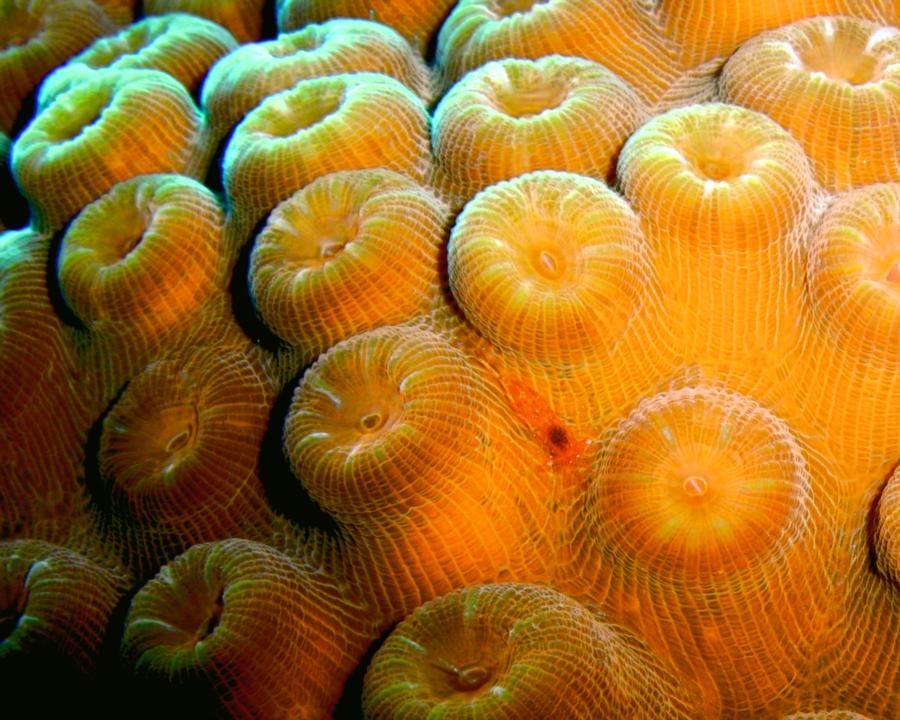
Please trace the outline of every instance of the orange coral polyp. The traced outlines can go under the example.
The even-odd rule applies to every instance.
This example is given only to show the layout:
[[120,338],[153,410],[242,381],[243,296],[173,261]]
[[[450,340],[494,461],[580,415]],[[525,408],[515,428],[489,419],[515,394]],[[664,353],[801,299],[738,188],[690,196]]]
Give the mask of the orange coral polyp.
[[202,348],[151,363],[133,379],[103,421],[98,460],[107,495],[102,501],[112,504],[113,522],[133,526],[121,534],[136,533],[138,540],[124,550],[134,565],[151,568],[192,544],[226,537],[263,534],[270,513],[256,471],[256,452],[265,430],[271,392],[264,377],[245,354]]
[[552,0],[532,3],[516,2],[509,4],[492,0],[461,0],[453,9],[441,29],[438,39],[436,63],[438,73],[445,89],[462,78],[468,72],[492,60],[503,58],[538,58],[553,54],[583,57],[601,64],[628,83],[642,100],[650,105],[659,100],[682,71],[664,40],[652,13],[640,3],[602,0]]
[[426,313],[437,302],[440,288],[439,257],[446,224],[446,210],[430,192],[408,178],[383,169],[337,172],[318,179],[278,206],[256,239],[250,262],[250,287],[257,310],[268,326],[280,337],[302,349],[305,357],[313,358],[338,341],[373,327],[401,322]]
[[639,222],[625,202],[599,180],[573,174],[542,170],[494,185],[478,194],[459,216],[451,234],[447,255],[452,293],[475,328],[498,347],[512,350],[538,362],[573,362],[614,344],[642,303],[642,280],[649,268]]
[[[815,648],[827,643],[830,618],[841,612],[841,600],[825,568],[833,548],[828,528],[836,521],[836,484],[821,470],[786,422],[748,397],[719,387],[692,386],[646,398],[606,436],[597,455],[573,542],[578,563],[564,582],[575,587],[590,581],[590,593],[680,667],[688,667],[704,688],[705,703],[726,710],[761,716],[791,692]],[[784,608],[778,615],[758,612],[765,601]],[[664,612],[646,613],[650,606],[666,608]]]
[[618,171],[624,193],[640,215],[655,228],[689,246],[707,242],[711,248],[755,250],[776,242],[798,250],[816,195],[816,185],[804,153],[795,140],[767,116],[737,106],[716,103],[675,109],[652,119],[631,136],[622,151]]
[[746,398],[707,388],[693,388],[661,395],[642,402],[599,455],[589,496],[591,525],[616,549],[660,577],[682,576],[687,583],[718,583],[728,574],[777,562],[793,542],[807,533],[811,478],[800,449],[784,422]]
[[[646,111],[637,95],[616,76],[605,68],[585,59],[549,55],[538,60],[506,59],[489,63],[469,73],[449,91],[435,110],[432,143],[436,161],[447,177],[450,192],[465,200],[488,185],[534,170],[565,170],[608,180],[619,151],[627,138],[645,118]],[[604,114],[597,118],[596,107],[606,107]]]
[[96,3],[86,0],[70,0],[66,2],[55,0],[7,0],[0,8],[0,131],[10,133],[25,98],[55,66],[82,50],[97,38],[114,31],[116,26]]
[[304,376],[295,393],[284,431],[284,447],[295,473],[322,507],[342,520],[373,518],[437,499],[465,483],[480,489],[487,481],[485,470],[478,467],[481,382],[460,354],[438,336],[423,330],[381,330],[368,332],[342,342],[324,354]]
[[852,17],[821,17],[800,21],[762,34],[745,43],[725,65],[719,82],[723,99],[763,112],[778,122],[798,140],[808,155],[820,182],[830,191],[844,191],[867,184],[898,180],[900,174],[900,29]]
[[514,584],[506,585],[480,585],[450,593],[426,603],[398,625],[375,654],[366,673],[363,690],[363,707],[367,720],[438,717],[451,719],[538,718],[546,717],[623,719],[638,716],[674,720],[687,717],[685,699],[688,695],[654,659],[620,628],[607,623],[571,598],[552,589],[535,585]]
[[[224,711],[232,718],[264,718],[328,717],[340,696],[343,684],[373,638],[365,608],[342,595],[338,581],[323,569],[295,563],[271,547],[246,540],[234,539],[194,546],[168,564],[134,596],[126,621],[121,650],[123,659],[138,677],[205,687],[215,692]],[[218,708],[192,705],[192,711],[214,715]]]
[[185,88],[168,74],[148,70],[99,70],[59,96],[31,122],[14,143],[12,154],[13,174],[32,207],[34,225],[43,230],[57,230],[86,205],[101,196],[117,183],[145,173],[176,173],[197,177],[205,172],[208,153],[203,118]]
[[170,175],[143,175],[114,186],[106,195],[90,205],[73,221],[63,239],[58,268],[60,286],[69,305],[88,327],[120,335],[140,337],[143,343],[159,337],[173,327],[190,319],[212,295],[223,275],[222,212],[214,195],[198,182],[182,176]]
[[100,659],[101,649],[113,611],[127,588],[129,578],[122,573],[102,566],[85,556],[70,549],[35,539],[0,541],[0,660],[8,673],[14,666],[14,661],[32,655],[46,660],[60,656],[85,676],[96,668]]

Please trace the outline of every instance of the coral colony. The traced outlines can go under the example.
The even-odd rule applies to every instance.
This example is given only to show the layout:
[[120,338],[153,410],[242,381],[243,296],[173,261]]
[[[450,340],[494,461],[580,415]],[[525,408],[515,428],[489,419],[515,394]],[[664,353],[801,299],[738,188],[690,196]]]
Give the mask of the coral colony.
[[32,717],[342,718],[897,720],[900,716],[900,7],[895,0],[148,0],[0,0],[0,675],[5,707]]

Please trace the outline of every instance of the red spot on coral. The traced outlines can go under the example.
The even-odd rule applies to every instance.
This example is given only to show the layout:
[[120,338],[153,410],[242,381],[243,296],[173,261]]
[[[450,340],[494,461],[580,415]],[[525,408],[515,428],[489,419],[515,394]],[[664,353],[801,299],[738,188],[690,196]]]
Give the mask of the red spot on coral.
[[575,438],[544,397],[527,384],[513,378],[506,377],[502,380],[510,408],[525,424],[539,440],[548,457],[547,466],[554,469],[572,465],[581,455],[586,447],[592,442],[588,438]]

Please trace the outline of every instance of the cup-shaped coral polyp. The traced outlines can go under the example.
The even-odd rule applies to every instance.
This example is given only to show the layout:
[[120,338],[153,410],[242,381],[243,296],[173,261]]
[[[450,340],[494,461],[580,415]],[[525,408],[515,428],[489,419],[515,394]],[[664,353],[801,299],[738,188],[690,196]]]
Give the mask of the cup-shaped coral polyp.
[[43,78],[57,66],[92,43],[98,37],[114,32],[116,26],[95,3],[88,0],[72,0],[66,3],[55,0],[9,0],[0,7],[0,110],[0,131],[10,132],[26,96],[35,89]]
[[812,310],[811,323],[840,350],[847,351],[866,364],[876,363],[894,366],[900,363],[900,183],[887,183],[860,188],[840,196],[827,210],[810,241],[807,272],[807,284]]
[[398,625],[372,659],[364,681],[363,710],[369,720],[444,718],[452,719],[549,718],[688,718],[685,692],[657,660],[637,640],[567,596],[551,588],[524,584],[480,585],[459,590],[426,603]]
[[731,57],[723,70],[720,85],[723,99],[765,113],[790,132],[800,143],[809,157],[819,182],[830,191],[843,191],[867,184],[897,180],[900,176],[900,29],[852,17],[815,17],[771,30],[748,41]]
[[250,287],[256,308],[267,325],[281,338],[302,349],[310,361],[340,340],[381,325],[395,324],[426,313],[440,297],[440,257],[445,235],[447,211],[430,192],[408,178],[391,171],[376,169],[333,173],[316,180],[276,207],[255,242],[250,262]]
[[144,0],[143,7],[146,16],[162,15],[174,13],[186,13],[206,18],[227,29],[239,43],[253,42],[260,38],[263,22],[263,6],[266,0]]
[[326,21],[333,18],[358,18],[376,21],[392,28],[405,38],[419,55],[425,55],[429,49],[430,43],[447,14],[455,4],[456,0],[431,0],[424,2],[417,0],[278,0],[277,13],[278,27],[282,33],[301,28],[311,23]]
[[213,193],[198,182],[184,176],[156,174],[139,176],[115,185],[108,193],[86,207],[70,225],[63,239],[58,265],[59,283],[67,303],[82,322],[94,332],[130,339],[142,349],[150,347],[174,327],[189,322],[224,279],[224,255],[222,245],[223,213]]
[[184,86],[166,73],[148,70],[99,70],[59,96],[31,122],[14,143],[12,154],[13,174],[32,207],[33,225],[42,230],[57,230],[85,206],[102,195],[117,183],[145,173],[176,173],[197,177],[205,172],[208,152],[203,118]]
[[427,103],[431,93],[429,75],[425,64],[396,32],[380,24],[364,20],[338,19],[321,24],[309,25],[293,32],[283,34],[273,40],[242,46],[215,65],[203,87],[203,105],[217,136],[223,136],[267,97],[292,87],[302,80],[351,72],[375,72],[394,77]]
[[569,173],[538,171],[488,187],[471,200],[459,216],[451,234],[448,253],[450,282],[453,293],[472,325],[493,344],[539,362],[574,362],[614,344],[641,305],[650,270],[639,220],[624,200],[600,181]]
[[71,669],[86,675],[95,670],[112,613],[128,586],[128,578],[114,570],[106,568],[77,552],[39,540],[13,540],[0,542],[0,665],[5,676],[17,661],[36,665],[62,662]]
[[708,388],[688,388],[655,396],[641,403],[620,426],[614,437],[597,458],[589,494],[589,520],[595,540],[600,538],[611,553],[621,554],[622,562],[668,580],[700,587],[718,584],[720,578],[744,571],[758,572],[767,562],[775,569],[783,556],[809,532],[810,477],[802,452],[785,423],[750,399],[727,391]]
[[[583,525],[577,528],[573,543],[582,564],[572,574],[590,581],[594,593],[615,616],[634,626],[661,652],[682,667],[693,667],[697,677],[711,677],[706,699],[718,698],[723,707],[759,712],[795,682],[808,660],[810,650],[827,629],[832,608],[822,598],[832,592],[822,562],[830,548],[827,526],[835,521],[825,480],[816,475],[816,487],[803,449],[786,423],[751,399],[728,390],[697,386],[666,392],[646,399],[614,428],[596,458],[582,513]],[[781,608],[777,616],[758,610],[765,602]]]
[[808,160],[798,142],[768,116],[738,106],[713,103],[674,109],[650,120],[628,139],[621,153],[618,172],[623,192],[642,219],[658,234],[673,238],[681,247],[709,251],[762,249],[775,242],[797,249],[810,228],[809,215],[817,189]]
[[317,178],[336,171],[382,167],[402,173],[424,183],[430,162],[429,116],[421,100],[397,80],[376,73],[351,73],[305,80],[265,100],[237,126],[224,156],[224,182],[233,215],[240,231],[250,229],[277,204]]
[[[160,570],[135,596],[126,620],[121,653],[138,678],[165,682],[167,688],[191,686],[206,700],[211,694],[231,718],[327,718],[341,694],[345,681],[373,639],[365,608],[341,596],[338,582],[324,571],[316,572],[294,563],[273,548],[251,541],[236,539],[194,546]],[[207,718],[216,708],[190,706]]]
[[874,530],[874,546],[877,565],[881,573],[900,587],[900,468],[891,475],[881,493],[876,510],[876,522]]
[[441,28],[437,49],[437,69],[445,89],[469,72],[489,61],[507,57],[538,58],[552,54],[584,57],[604,65],[630,85],[642,100],[650,105],[660,98],[681,72],[669,45],[665,42],[652,14],[640,3],[620,0],[461,0],[454,8]]
[[396,515],[423,503],[434,502],[465,486],[476,494],[490,483],[488,468],[480,467],[486,406],[482,381],[461,353],[440,337],[426,330],[384,328],[354,336],[330,349],[304,375],[293,397],[284,432],[284,447],[295,473],[318,503],[340,520],[355,522]]
[[163,71],[183,84],[190,93],[195,94],[211,66],[220,58],[237,48],[237,44],[227,30],[209,20],[185,14],[172,14],[159,17],[150,17],[128,26],[115,35],[97,40],[91,46],[49,75],[40,87],[37,103],[39,110],[48,106],[55,97],[98,69],[146,69]]
[[150,364],[131,381],[103,421],[99,452],[99,466],[105,497],[98,498],[100,505],[109,507],[109,516],[103,519],[111,545],[117,546],[133,567],[153,568],[195,543],[235,536],[257,538],[266,537],[270,512],[257,471],[258,452],[267,423],[272,390],[251,357],[240,351],[223,351],[215,346],[183,351]]
[[432,142],[437,165],[447,176],[448,190],[466,200],[488,185],[534,170],[565,170],[592,176],[604,181],[610,179],[618,153],[625,141],[645,118],[648,113],[635,92],[606,68],[587,59],[553,55],[534,60],[509,58],[489,63],[469,73],[450,90],[435,110]]

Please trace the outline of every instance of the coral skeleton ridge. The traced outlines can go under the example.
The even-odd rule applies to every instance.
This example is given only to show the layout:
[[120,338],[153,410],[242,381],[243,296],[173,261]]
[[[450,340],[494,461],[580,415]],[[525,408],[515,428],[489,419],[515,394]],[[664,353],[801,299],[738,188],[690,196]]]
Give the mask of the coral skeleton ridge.
[[883,0],[0,0],[0,685],[9,715],[372,720],[898,720],[900,704],[900,3]]

